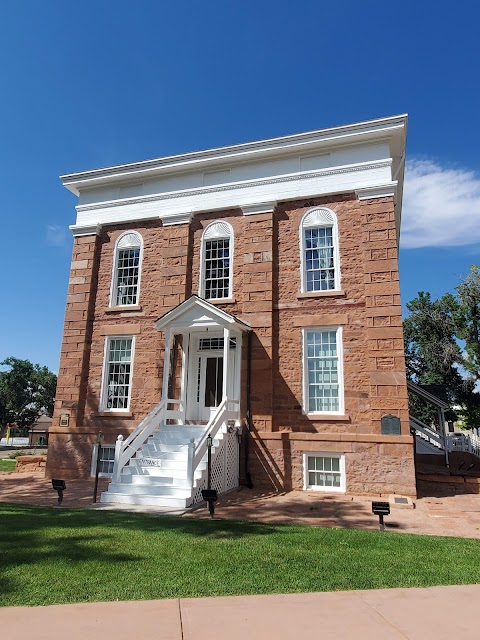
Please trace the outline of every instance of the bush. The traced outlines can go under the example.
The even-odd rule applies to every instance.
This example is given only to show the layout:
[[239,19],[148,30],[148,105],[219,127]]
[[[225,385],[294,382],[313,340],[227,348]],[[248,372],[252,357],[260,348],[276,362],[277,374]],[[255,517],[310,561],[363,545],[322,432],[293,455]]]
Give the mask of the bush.
[[20,451],[15,451],[11,453],[8,456],[9,459],[16,459],[17,457],[31,455],[29,456],[34,455],[32,452]]

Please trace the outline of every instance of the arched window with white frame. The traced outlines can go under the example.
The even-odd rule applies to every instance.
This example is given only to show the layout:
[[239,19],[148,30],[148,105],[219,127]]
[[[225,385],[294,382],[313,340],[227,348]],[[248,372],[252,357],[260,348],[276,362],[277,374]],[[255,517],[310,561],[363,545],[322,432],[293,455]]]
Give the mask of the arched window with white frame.
[[139,304],[140,280],[142,255],[143,251],[143,240],[141,235],[137,232],[128,231],[119,236],[115,245],[114,256],[114,262],[110,306],[114,307],[119,306],[134,306]]
[[303,293],[340,290],[340,273],[337,220],[335,213],[327,208],[321,207],[310,210],[303,216],[300,226],[301,270],[301,289]]
[[233,248],[234,236],[233,229],[230,224],[224,221],[217,221],[208,225],[203,233],[201,243],[201,263],[199,288],[200,296],[208,300],[218,300],[231,298],[233,289]]

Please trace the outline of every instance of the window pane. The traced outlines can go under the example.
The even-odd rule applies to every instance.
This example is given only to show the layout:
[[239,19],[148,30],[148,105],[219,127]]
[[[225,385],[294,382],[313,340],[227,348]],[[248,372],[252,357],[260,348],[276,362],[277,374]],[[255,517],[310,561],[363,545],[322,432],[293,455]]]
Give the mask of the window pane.
[[304,230],[304,241],[305,285],[306,291],[313,291],[330,290],[335,288],[335,271],[334,258],[333,227],[321,227],[317,228],[308,228]]
[[112,338],[109,342],[108,353],[107,372],[106,407],[109,409],[127,409],[130,388],[131,358],[132,338]]
[[140,255],[140,248],[132,248],[130,249],[122,249],[118,251],[117,257],[116,280],[116,285],[115,304],[119,306],[134,305],[138,303],[138,286]]
[[205,242],[204,286],[206,299],[228,298],[230,294],[230,238],[217,240],[209,240]]
[[308,398],[307,404],[309,412],[321,412],[338,411],[340,406],[339,395],[339,383],[337,339],[336,331],[305,331],[306,346],[305,350],[307,362]]
[[333,488],[341,489],[340,456],[323,456],[307,455],[308,487]]

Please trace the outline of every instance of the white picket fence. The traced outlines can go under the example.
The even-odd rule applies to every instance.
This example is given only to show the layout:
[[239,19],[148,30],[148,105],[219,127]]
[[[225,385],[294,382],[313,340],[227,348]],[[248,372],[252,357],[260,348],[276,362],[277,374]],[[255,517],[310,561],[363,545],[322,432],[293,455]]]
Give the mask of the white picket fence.
[[29,438],[27,437],[12,437],[8,438],[8,440],[5,438],[0,439],[0,445],[3,446],[12,446],[16,447],[18,446],[20,447],[29,445]]
[[480,437],[473,433],[465,432],[466,433],[447,434],[447,445],[449,451],[461,451],[468,452],[480,457]]

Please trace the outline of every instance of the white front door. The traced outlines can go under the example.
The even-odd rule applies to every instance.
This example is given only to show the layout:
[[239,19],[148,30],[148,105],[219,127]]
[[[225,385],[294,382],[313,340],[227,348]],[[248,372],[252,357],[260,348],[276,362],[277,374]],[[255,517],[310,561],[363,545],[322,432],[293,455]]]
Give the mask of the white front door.
[[[223,386],[223,337],[210,334],[192,338],[189,359],[187,402],[187,420],[209,421],[222,400]],[[237,396],[234,392],[237,384],[235,363],[236,353],[236,342],[233,338],[229,351],[229,380],[227,394],[231,399]]]
[[221,402],[223,390],[223,355],[212,354],[199,356],[201,362],[200,367],[199,411],[201,420],[208,421]]

